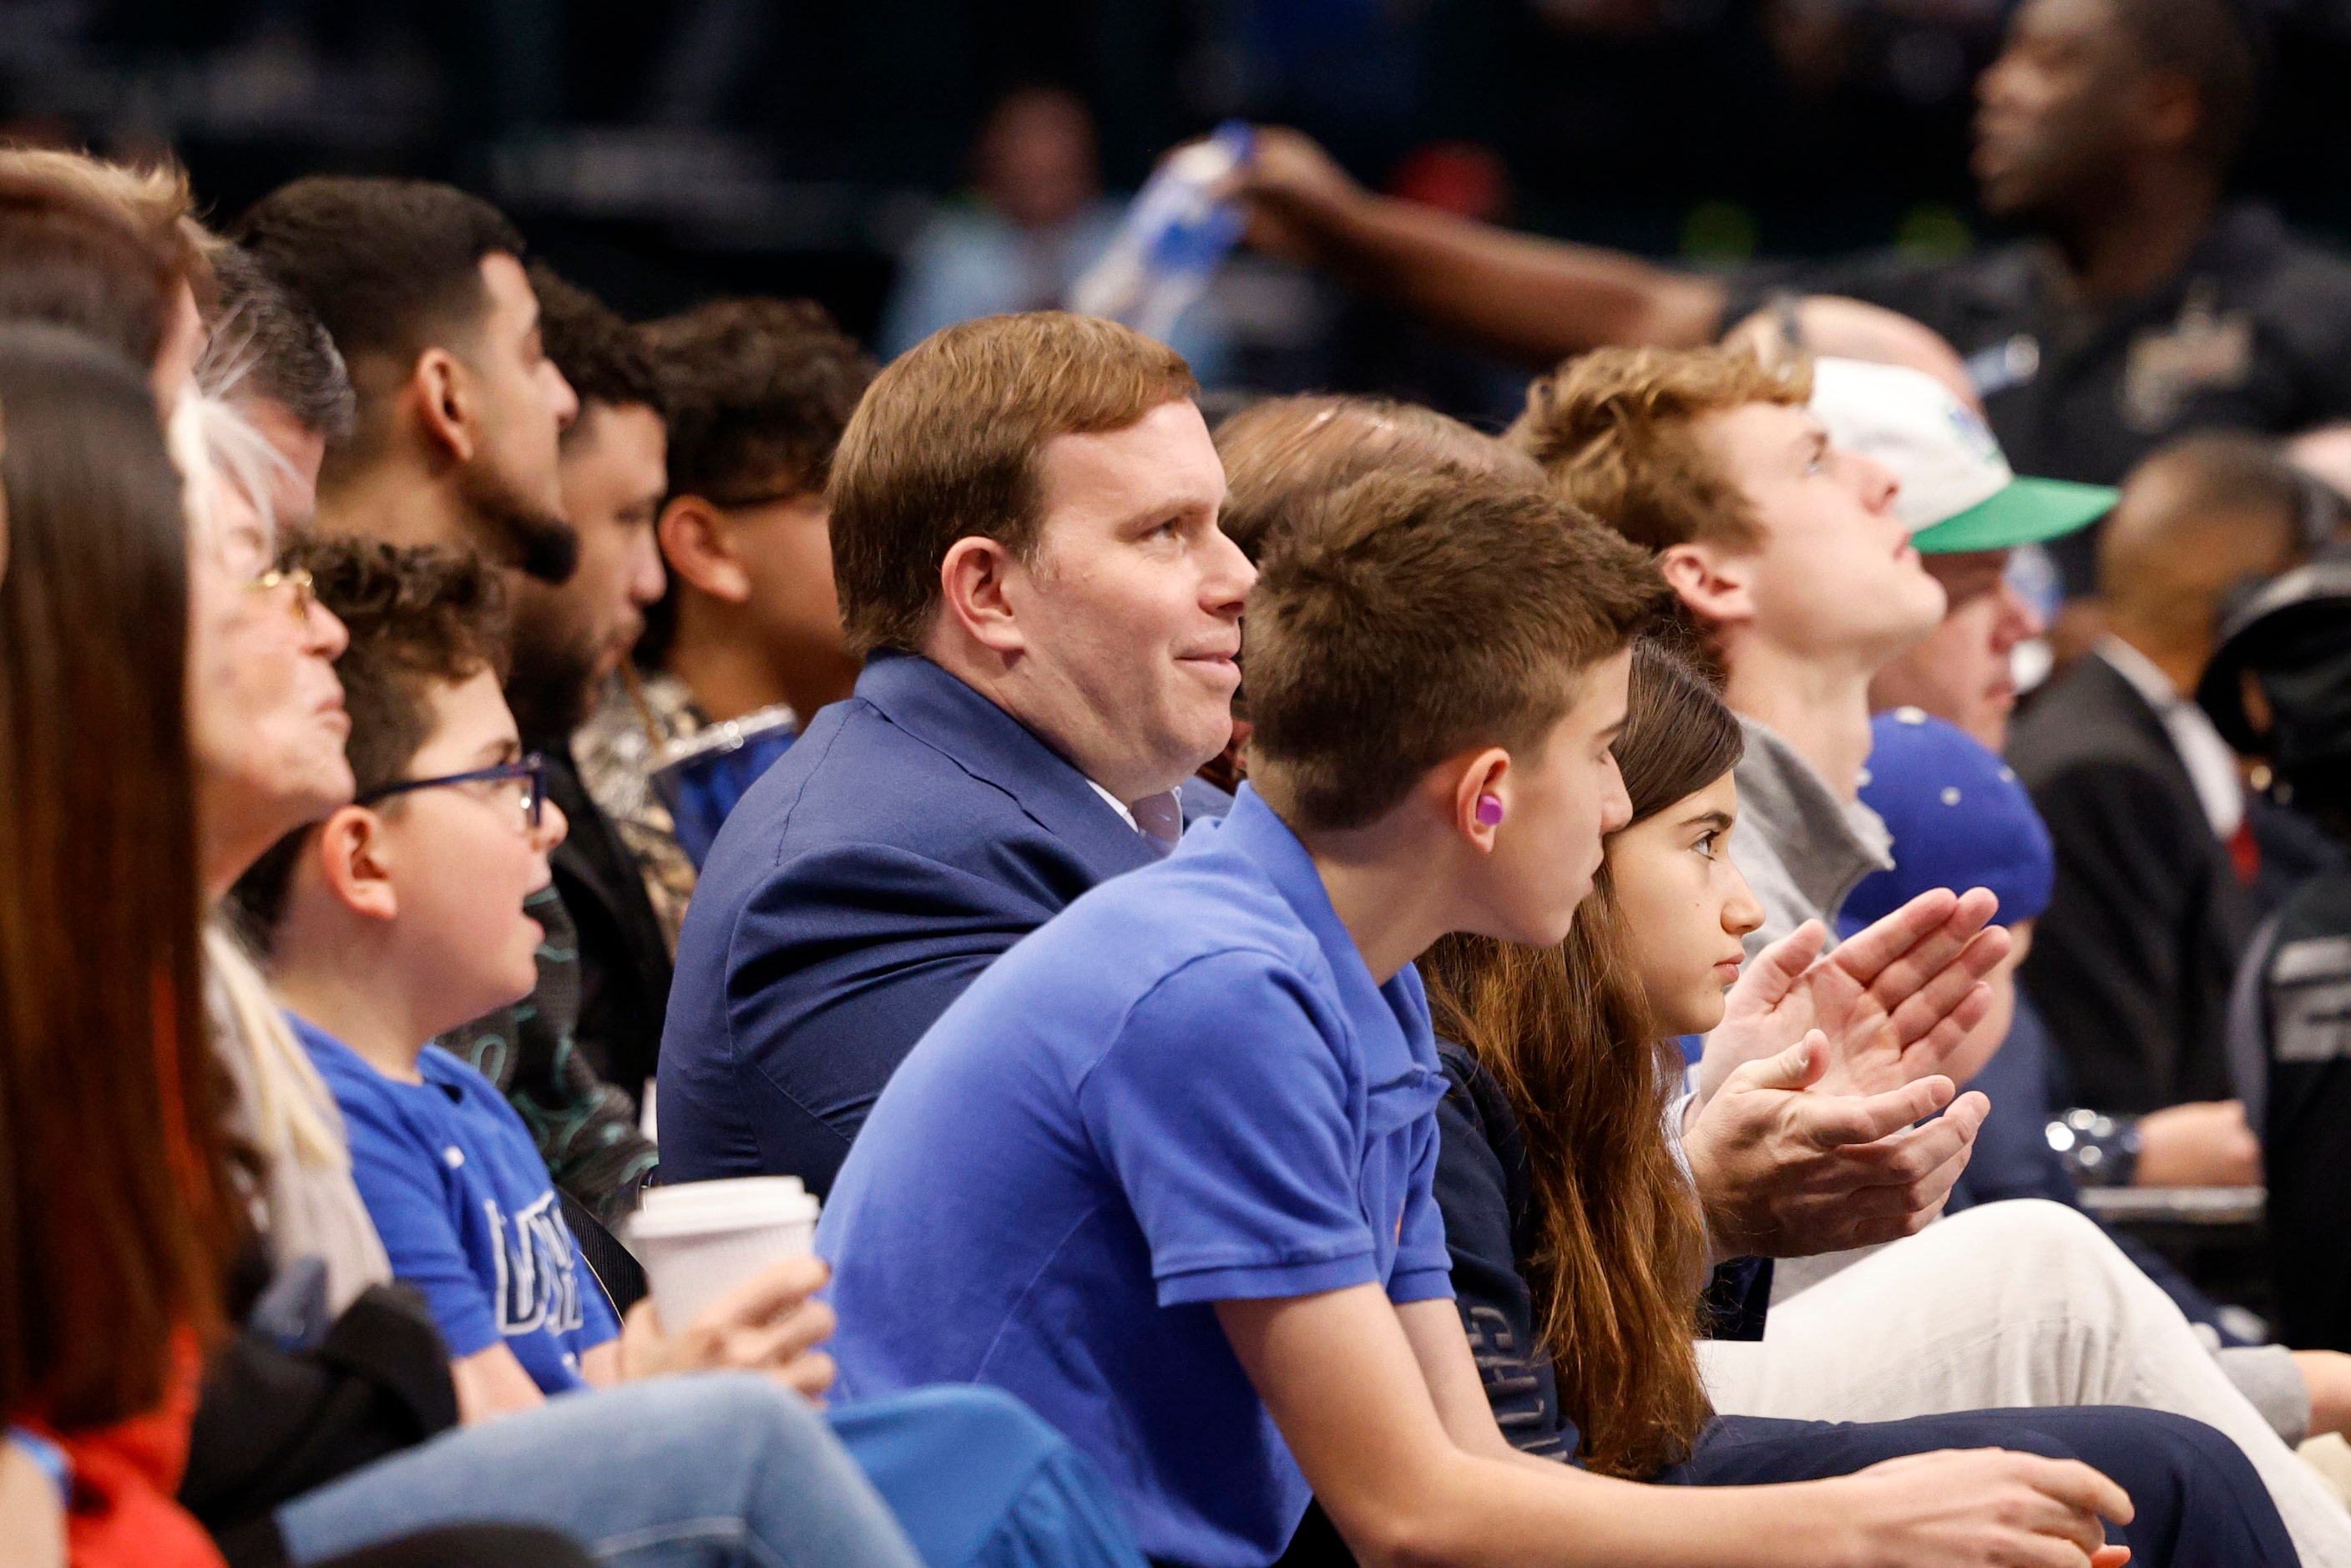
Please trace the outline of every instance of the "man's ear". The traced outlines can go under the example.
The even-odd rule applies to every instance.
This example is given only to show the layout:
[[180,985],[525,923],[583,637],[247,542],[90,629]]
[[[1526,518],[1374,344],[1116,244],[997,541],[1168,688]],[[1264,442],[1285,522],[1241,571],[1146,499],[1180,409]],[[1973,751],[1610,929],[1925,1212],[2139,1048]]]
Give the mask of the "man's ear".
[[398,897],[390,879],[391,859],[382,819],[367,807],[346,806],[332,813],[319,828],[311,853],[323,879],[339,902],[354,913],[387,923],[398,915]]
[[942,607],[934,629],[960,628],[963,633],[998,654],[1008,657],[1025,651],[1025,631],[1019,622],[1012,600],[1029,571],[1014,552],[998,540],[970,535],[951,544],[940,566]]
[[1669,547],[1658,556],[1658,570],[1686,607],[1703,622],[1711,625],[1731,625],[1751,621],[1755,613],[1750,574],[1750,557],[1729,555],[1706,543],[1686,543]]
[[420,354],[412,370],[408,389],[416,407],[419,422],[429,439],[459,465],[472,462],[480,445],[479,411],[469,371],[459,359],[444,348],[429,347]]
[[732,546],[733,523],[703,497],[684,494],[672,498],[664,507],[656,525],[656,536],[666,565],[682,582],[712,598],[732,605],[746,602],[753,591],[749,576]]

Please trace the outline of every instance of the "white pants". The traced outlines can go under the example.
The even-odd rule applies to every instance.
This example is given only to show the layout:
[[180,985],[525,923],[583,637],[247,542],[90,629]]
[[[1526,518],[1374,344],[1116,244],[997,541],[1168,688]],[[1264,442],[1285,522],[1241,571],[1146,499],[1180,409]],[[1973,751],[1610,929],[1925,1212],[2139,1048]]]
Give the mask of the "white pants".
[[1875,1421],[1981,1408],[2095,1405],[2133,1406],[2190,1416],[2222,1431],[2240,1445],[2263,1479],[2307,1568],[2351,1568],[2351,1512],[2286,1445],[2219,1367],[2178,1307],[2083,1214],[2045,1200],[2014,1200],[1979,1206],[1876,1250],[1771,1307],[1763,1342],[1701,1342],[1701,1365],[1713,1403],[1720,1412],[1800,1419]]

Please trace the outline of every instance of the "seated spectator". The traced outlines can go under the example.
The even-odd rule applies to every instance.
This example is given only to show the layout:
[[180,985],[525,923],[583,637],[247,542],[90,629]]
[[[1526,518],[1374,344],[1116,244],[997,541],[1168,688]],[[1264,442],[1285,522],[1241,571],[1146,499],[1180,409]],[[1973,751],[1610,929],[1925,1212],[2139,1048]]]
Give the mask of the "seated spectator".
[[[401,1278],[423,1290],[454,1352],[458,1403],[468,1422],[540,1406],[550,1395],[699,1366],[754,1367],[804,1396],[823,1392],[833,1368],[812,1346],[831,1330],[831,1311],[812,1299],[825,1270],[807,1257],[777,1263],[672,1334],[643,1302],[622,1333],[597,1281],[580,1266],[545,1168],[517,1113],[482,1076],[427,1042],[446,1017],[477,1013],[533,984],[538,933],[522,905],[563,825],[559,809],[542,801],[500,692],[498,580],[472,557],[350,541],[310,555],[319,591],[352,630],[339,668],[349,693],[357,800],[274,850],[240,881],[235,895],[251,928],[266,936],[269,972],[350,1126],[355,1175]],[[971,1552],[1021,1500],[1050,1497],[1071,1518],[1033,1520],[1037,1545],[1117,1561],[1120,1537],[1084,1511],[1092,1479],[1074,1456],[1015,1407],[937,1390],[842,1414],[837,1427],[925,1548]],[[287,1507],[277,1521],[288,1541],[338,1537],[379,1521],[404,1475],[448,1510],[484,1506],[463,1445],[436,1444]],[[659,1497],[571,1498],[558,1522],[611,1517],[597,1537],[640,1520],[613,1513],[687,1507],[697,1490],[675,1464],[605,1445],[595,1462],[652,1464],[668,1485]],[[777,1433],[760,1401],[687,1383],[717,1438],[736,1421],[796,1447],[795,1467],[824,1469],[823,1446],[799,1433]],[[799,1528],[773,1495],[760,1500],[770,1528]],[[528,1436],[528,1451],[544,1461],[549,1431],[583,1432],[570,1421]],[[674,1399],[650,1406],[664,1429],[692,1411]],[[643,1400],[581,1417],[626,1425]],[[752,1479],[729,1462],[708,1482],[716,1490]],[[947,1472],[971,1490],[922,1498]],[[818,1509],[805,1528],[847,1527]],[[950,1458],[959,1442],[1004,1447]],[[506,1507],[553,1508],[550,1497]]]
[[[660,552],[668,570],[668,594],[649,611],[635,664],[606,687],[602,703],[575,742],[587,785],[643,864],[648,891],[673,944],[710,836],[748,779],[736,779],[742,766],[761,769],[820,708],[851,695],[860,664],[845,642],[833,580],[824,488],[838,440],[874,368],[820,308],[807,301],[720,300],[646,328],[669,417],[669,497],[660,507]],[[724,789],[697,791],[693,854],[681,844],[677,821],[653,779],[711,725],[731,722],[760,732],[726,768]]]
[[186,645],[154,632],[188,617],[179,478],[167,454],[144,367],[67,330],[15,324],[0,329],[0,399],[6,434],[0,468],[10,549],[0,591],[0,1147],[7,1185],[1,1202],[0,1413],[10,1425],[5,1450],[29,1485],[0,1504],[0,1534],[14,1555],[47,1542],[82,1568],[196,1568],[219,1562],[207,1536],[172,1500],[183,1467],[203,1343],[218,1330],[235,1218],[219,1129],[190,1109],[213,1082],[201,1013],[198,866],[188,747]]
[[[2343,1226],[2341,1171],[2351,1128],[2351,1033],[2341,1001],[2350,971],[2344,937],[2351,933],[2351,871],[2339,869],[2310,878],[2254,936],[2231,999],[2229,1047],[2231,1072],[2262,1139],[2269,1189],[2265,1228],[2285,1343],[2351,1351],[2351,1252]],[[2273,582],[2235,613],[2198,690],[2199,702],[2231,744],[2266,759],[2274,793],[2341,845],[2351,849],[2351,714],[2346,711],[2346,667],[2351,661],[2351,564],[2338,550]]]
[[[346,641],[340,622],[318,606],[304,572],[277,567],[274,517],[254,498],[270,494],[270,447],[224,404],[198,396],[183,398],[171,430],[173,455],[187,481],[191,735],[204,905],[215,911],[235,879],[279,837],[350,799],[352,777],[341,752],[349,721],[331,664]],[[391,1270],[350,1179],[348,1152],[331,1097],[284,1023],[238,942],[216,919],[206,930],[206,1004],[219,1060],[231,1082],[228,1135],[249,1157],[239,1167],[252,1189],[244,1196],[279,1269],[309,1258],[324,1268],[324,1310],[339,1314],[371,1286],[389,1281]]]
[[[2111,507],[2118,491],[2049,481],[2012,480],[1981,420],[1928,378],[1896,366],[1819,361],[1810,406],[1838,445],[1883,462],[1901,482],[1896,510],[1920,530],[1912,538],[1928,571],[1945,585],[1950,607],[1933,633],[1882,667],[1870,685],[1870,705],[1879,711],[1908,705],[1958,725],[1995,752],[2005,748],[2017,686],[2011,656],[2019,643],[2047,631],[2035,612],[2006,578],[2009,559],[2015,547],[2069,536]],[[2086,1177],[2170,1186],[2208,1167],[2216,1111],[2227,1121],[2226,1107],[2170,1108],[2083,1143],[2068,1155]],[[1986,1134],[2015,1149],[2046,1176],[2045,1115],[2063,1079],[2050,1062],[2047,1029],[2029,1000],[2020,999],[2015,1027],[2021,1038],[1999,1058],[1999,1080],[2022,1092],[1995,1093]],[[2186,1284],[2149,1249],[2133,1252],[2168,1290]],[[2181,1303],[2192,1317],[2210,1318],[2212,1304],[2193,1292]],[[2119,1161],[2107,1162],[2127,1147],[2137,1155]]]
[[664,1162],[669,1180],[786,1171],[821,1193],[897,1061],[973,976],[1089,887],[1165,854],[1181,828],[1179,789],[1228,737],[1240,609],[1251,570],[1216,525],[1224,481],[1183,361],[1165,348],[1109,322],[1051,313],[992,319],[942,331],[881,372],[843,434],[829,488],[834,573],[852,647],[868,656],[853,698],[825,709],[753,788],[715,843],[684,926],[659,1077]]
[[[508,1004],[534,986],[542,930],[523,905],[549,879],[548,854],[566,831],[562,812],[545,799],[541,761],[525,754],[499,688],[505,671],[504,601],[495,577],[474,558],[354,543],[310,557],[327,603],[357,635],[336,664],[350,713],[355,801],[278,844],[239,881],[234,896],[273,987],[349,1126],[355,1178],[398,1278],[422,1290],[454,1354],[460,1408],[471,1420],[618,1376],[618,1319],[591,1279],[583,1282],[545,1166],[519,1116],[479,1073],[429,1042],[450,1027]],[[778,1362],[788,1363],[821,1335],[822,1308],[802,1308],[807,1326]],[[830,1380],[804,1367],[789,1375],[810,1394]]]
[[320,470],[317,526],[323,535],[355,534],[402,543],[468,544],[499,563],[556,583],[570,575],[578,547],[562,517],[558,459],[559,431],[577,414],[577,397],[543,352],[537,300],[522,265],[525,241],[498,211],[455,188],[424,181],[319,176],[298,180],[267,195],[241,218],[232,236],[323,321],[348,368],[358,398],[353,434],[329,446]]
[[[2096,1514],[2120,1518],[2147,1559],[2294,1558],[2241,1454],[2205,1427],[2145,1412],[2068,1412],[1788,1432],[1771,1454],[1737,1442],[1670,1478],[1701,1486],[1667,1495],[1515,1455],[1494,1423],[1453,1305],[1432,1179],[1443,1079],[1413,957],[1463,926],[1539,946],[1563,938],[1627,805],[1608,746],[1625,716],[1625,639],[1660,595],[1645,559],[1531,487],[1489,477],[1387,471],[1329,495],[1277,545],[1252,600],[1245,658],[1252,677],[1253,770],[1228,819],[1191,835],[1175,855],[1084,896],[977,978],[914,1050],[847,1157],[818,1239],[836,1268],[844,1387],[862,1394],[947,1375],[1012,1387],[1106,1459],[1147,1552],[1174,1561],[1269,1563],[1281,1554],[1314,1494],[1350,1548],[1363,1557],[1567,1563],[1643,1550],[1676,1562],[1816,1561],[1846,1540],[1890,1561],[1931,1562],[2050,1548],[2112,1564]],[[2041,1454],[1946,1455],[1852,1478],[1874,1458],[1980,1440],[1992,1428]],[[1960,1542],[1930,1547],[1915,1484],[1951,1506]],[[1708,1496],[1706,1481],[1811,1479],[1813,1487]],[[2065,1462],[2079,1454],[2124,1487]]]
[[1947,612],[1932,632],[1880,666],[1868,686],[1872,711],[1911,706],[1948,718],[1995,752],[2004,747],[2018,690],[2011,656],[2018,646],[2048,630],[2034,608],[2008,580],[2008,566],[2016,549],[2076,534],[2112,509],[2119,493],[2109,487],[2016,476],[1979,414],[1930,377],[1902,365],[1823,359],[1813,362],[1810,407],[1836,447],[1880,463],[1899,481],[1893,509],[1908,527],[1923,567],[1946,590]]
[[[183,1505],[207,1460],[196,1382],[200,1349],[215,1346],[237,1217],[221,1129],[189,1112],[212,1083],[198,975],[199,862],[188,727],[187,644],[153,630],[188,618],[190,582],[181,484],[157,428],[152,388],[138,368],[72,336],[16,327],[0,335],[0,393],[12,415],[5,476],[23,546],[22,569],[0,593],[6,770],[31,831],[0,830],[6,892],[34,900],[37,916],[0,919],[0,971],[9,998],[7,1104],[42,1107],[5,1140],[25,1161],[5,1211],[32,1218],[5,1239],[27,1294],[13,1301],[0,1402],[12,1422],[0,1487],[0,1531],[11,1561],[106,1568],[217,1568],[223,1553]],[[543,1529],[458,1527],[412,1538],[391,1523],[383,1554],[345,1568],[585,1568],[579,1549]],[[153,977],[154,986],[58,983],[83,969]],[[154,896],[130,901],[92,902],[90,890],[134,885]],[[103,1113],[78,1134],[76,1106]],[[93,704],[110,715],[99,734],[88,722]],[[297,1392],[282,1381],[269,1390],[282,1403]]]
[[560,586],[512,574],[512,665],[506,690],[526,750],[543,758],[547,794],[569,824],[552,856],[553,881],[531,895],[528,912],[546,932],[538,952],[538,982],[528,996],[451,1031],[437,1043],[494,1081],[521,1113],[558,1185],[607,1222],[627,1213],[658,1155],[638,1125],[637,1097],[653,1071],[670,976],[670,952],[629,846],[584,789],[570,741],[598,687],[625,660],[663,584],[653,525],[664,489],[664,427],[651,363],[632,329],[593,298],[539,265],[531,270],[549,357],[580,398],[580,413],[561,435],[560,471],[564,512],[580,548],[575,570]]
[[[1723,994],[1758,908],[1722,849],[1736,831],[1739,725],[1692,668],[1648,641],[1635,644],[1625,724],[1616,744],[1634,820],[1610,837],[1600,885],[1561,949],[1535,952],[1478,937],[1447,937],[1425,963],[1447,1075],[1437,1182],[1459,1307],[1499,1422],[1522,1449],[1582,1455],[1603,1472],[1642,1476],[1686,1451],[1712,1409],[1739,1416],[1891,1419],[1988,1405],[2139,1404],[2206,1419],[2231,1435],[2269,1482],[2305,1563],[2341,1561],[2351,1552],[2351,1520],[2211,1365],[2179,1320],[2112,1249],[2021,1205],[2006,1205],[1926,1234],[1962,1242],[1908,1277],[1866,1263],[1775,1307],[1762,1343],[1702,1343],[1691,1360],[1693,1253],[1704,1246],[1689,1187],[1658,1133],[1675,1031],[1723,1028],[1755,977]],[[2001,1037],[1981,1027],[1951,1062],[1967,1072]],[[1723,1092],[1753,1091],[1779,1069],[1755,1061]],[[1869,1299],[1849,1311],[1846,1287],[1866,1286]],[[1879,1260],[1918,1252],[1916,1241],[1882,1250]]]
[[2053,835],[2057,883],[2032,955],[2019,972],[2085,1106],[2139,1116],[2174,1107],[2157,1145],[2164,1185],[2246,1185],[2261,1181],[2257,1145],[2231,1093],[2224,1054],[2226,997],[2252,922],[2246,891],[2231,852],[2246,816],[2239,758],[2189,700],[2212,650],[2222,598],[2243,580],[2279,572],[2308,552],[2296,529],[2304,490],[2269,445],[2243,436],[2206,435],[2188,439],[2149,459],[2132,475],[2099,542],[2099,584],[2111,634],[2053,682],[2017,725],[2007,754]]
[[1867,685],[1881,665],[1935,629],[1947,605],[1942,589],[1925,571],[1893,505],[1897,485],[1882,465],[1832,445],[1823,423],[1805,411],[1808,378],[1765,371],[1754,360],[1720,351],[1603,350],[1570,362],[1530,389],[1527,409],[1505,437],[1542,462],[1559,493],[1654,551],[1687,621],[1723,667],[1726,696],[1749,733],[1740,779],[1750,831],[1738,840],[1740,868],[1762,904],[1765,918],[1747,940],[1750,953],[1810,920],[1831,922],[1850,886],[1886,861],[1882,826],[1855,800],[1869,742]]

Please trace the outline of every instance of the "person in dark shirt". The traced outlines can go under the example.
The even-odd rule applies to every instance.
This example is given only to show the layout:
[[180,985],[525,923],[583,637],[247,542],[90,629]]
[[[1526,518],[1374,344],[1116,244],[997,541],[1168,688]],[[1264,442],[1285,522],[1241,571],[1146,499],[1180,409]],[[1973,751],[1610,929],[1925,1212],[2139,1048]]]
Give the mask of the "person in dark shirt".
[[2038,945],[2019,973],[2071,1075],[2079,1103],[2102,1112],[2141,1114],[2145,1180],[2153,1185],[2249,1185],[2259,1181],[2258,1149],[2231,1098],[2224,1049],[2226,998],[2253,915],[2232,847],[2245,841],[2246,802],[2237,756],[2191,701],[2213,650],[2221,606],[2241,583],[2271,576],[2306,558],[2301,483],[2267,442],[2204,434],[2153,457],[2132,476],[2099,543],[2099,582],[2109,633],[2041,691],[2013,727],[2007,755],[2055,841],[2058,875]]
[[[2339,868],[2309,878],[2261,928],[2248,951],[2231,1004],[2229,1061],[2252,1125],[2262,1133],[2269,1193],[2266,1228],[2283,1337],[2293,1344],[2351,1350],[2351,1238],[2345,1226],[2343,1173],[2351,1145],[2351,870]],[[2351,849],[2351,553],[2336,549],[2271,583],[2232,616],[2226,638],[2199,685],[2198,700],[2231,743],[2265,757],[2273,771],[2272,789],[2315,830]]]
[[[2288,231],[2272,211],[2226,199],[2226,172],[2253,116],[2256,46],[2230,0],[2031,0],[2015,11],[2003,51],[1980,79],[1973,168],[1984,210],[2028,236],[1940,263],[1882,254],[1816,266],[1760,267],[1719,278],[1666,269],[1625,255],[1524,237],[1362,189],[1296,131],[1267,130],[1243,186],[1261,244],[1408,306],[1482,343],[1541,364],[1606,343],[1690,346],[1708,340],[1783,291],[1857,297],[1918,319],[1966,355],[1992,426],[2020,472],[2112,484],[2157,444],[2186,429],[2220,425],[2283,434],[2351,414],[2351,267]],[[2086,589],[2087,553],[2060,552],[2074,591]]]

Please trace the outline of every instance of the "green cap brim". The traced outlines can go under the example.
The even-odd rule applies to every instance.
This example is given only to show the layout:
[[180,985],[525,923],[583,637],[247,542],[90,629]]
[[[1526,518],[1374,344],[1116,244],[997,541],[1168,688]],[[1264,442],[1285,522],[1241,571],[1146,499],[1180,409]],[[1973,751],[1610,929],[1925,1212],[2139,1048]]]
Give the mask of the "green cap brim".
[[2081,530],[2114,508],[2120,494],[2115,487],[2019,476],[1988,500],[1912,536],[1912,544],[1923,553],[1953,553],[2005,549],[2059,538]]

